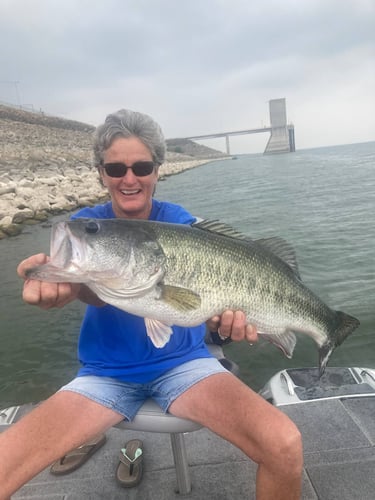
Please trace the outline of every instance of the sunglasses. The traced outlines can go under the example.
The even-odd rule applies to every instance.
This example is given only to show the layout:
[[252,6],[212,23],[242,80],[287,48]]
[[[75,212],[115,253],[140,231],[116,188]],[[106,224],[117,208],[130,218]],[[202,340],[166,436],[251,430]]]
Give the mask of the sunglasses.
[[114,163],[107,163],[102,165],[106,173],[109,177],[118,178],[122,177],[126,175],[128,169],[132,170],[135,176],[140,177],[149,176],[153,171],[156,164],[152,161],[137,161],[132,166],[128,166],[123,163],[118,162]]

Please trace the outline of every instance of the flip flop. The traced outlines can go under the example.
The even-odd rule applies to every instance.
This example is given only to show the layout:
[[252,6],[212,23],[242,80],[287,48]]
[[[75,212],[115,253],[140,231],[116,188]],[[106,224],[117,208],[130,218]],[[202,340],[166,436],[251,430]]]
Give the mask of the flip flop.
[[62,475],[67,474],[74,471],[84,464],[97,450],[103,446],[106,441],[106,436],[102,435],[97,438],[92,440],[85,443],[81,446],[75,449],[68,453],[53,464],[50,469],[51,474],[58,475]]
[[135,439],[126,443],[124,448],[121,451],[119,457],[120,461],[116,471],[116,481],[123,487],[128,488],[133,487],[139,484],[142,478],[143,468],[143,444],[141,440]]

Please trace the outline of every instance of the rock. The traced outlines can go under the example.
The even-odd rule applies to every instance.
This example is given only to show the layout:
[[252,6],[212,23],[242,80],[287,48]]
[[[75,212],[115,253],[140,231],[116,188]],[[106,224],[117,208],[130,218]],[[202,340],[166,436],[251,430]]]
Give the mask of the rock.
[[2,232],[9,236],[14,236],[20,234],[22,231],[22,225],[18,224],[13,224],[13,223],[6,226],[2,226],[1,229]]
[[34,214],[33,220],[34,220],[38,222],[43,222],[48,220],[49,216],[47,212],[43,211],[39,212]]
[[12,217],[8,215],[8,216],[3,217],[0,221],[0,227],[4,227],[9,225],[12,224]]
[[39,183],[44,184],[48,186],[55,186],[59,184],[59,182],[58,178],[54,177],[48,177],[46,178],[39,178],[38,181]]
[[17,196],[26,200],[32,199],[35,195],[35,191],[33,188],[27,187],[17,187],[15,191]]
[[20,224],[27,220],[28,219],[32,219],[34,215],[34,211],[26,208],[22,210],[15,213],[12,219],[12,223],[15,224]]
[[97,202],[97,200],[92,198],[85,197],[81,197],[78,202],[78,206],[81,208],[88,207],[93,207]]
[[27,178],[24,178],[20,180],[18,184],[19,187],[33,188],[34,186],[34,182],[31,180]]
[[29,200],[25,208],[28,208],[32,210],[36,213],[42,212],[43,213],[47,213],[51,206],[49,202],[47,195],[46,197],[41,197],[37,199]]
[[10,186],[4,186],[0,187],[0,195],[6,194],[9,193],[15,193],[16,189],[17,188],[13,185],[8,185]]

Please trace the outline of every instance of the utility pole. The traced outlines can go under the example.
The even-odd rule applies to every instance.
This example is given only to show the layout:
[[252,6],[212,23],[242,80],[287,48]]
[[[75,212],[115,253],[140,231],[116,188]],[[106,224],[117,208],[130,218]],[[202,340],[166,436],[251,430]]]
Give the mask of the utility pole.
[[16,96],[17,104],[20,108],[21,106],[20,95],[18,86],[20,83],[20,81],[0,81],[1,84],[9,84],[14,86]]

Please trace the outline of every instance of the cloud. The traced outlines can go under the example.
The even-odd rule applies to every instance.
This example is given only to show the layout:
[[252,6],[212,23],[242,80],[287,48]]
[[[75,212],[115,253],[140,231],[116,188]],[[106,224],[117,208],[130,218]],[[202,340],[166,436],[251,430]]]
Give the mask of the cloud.
[[[0,6],[0,29],[2,46],[8,48],[0,53],[1,78],[0,83],[0,101],[31,106],[35,109],[94,124],[100,123],[108,112],[124,107],[147,112],[161,122],[167,138],[268,125],[268,100],[286,96],[288,116],[296,126],[297,148],[374,140],[375,41],[374,37],[375,5],[372,0],[345,1],[341,0],[287,0],[283,2],[267,0],[214,0],[179,2],[172,0],[109,0],[105,2],[78,0],[3,0]],[[266,138],[244,137],[234,141],[239,152],[261,150]]]

